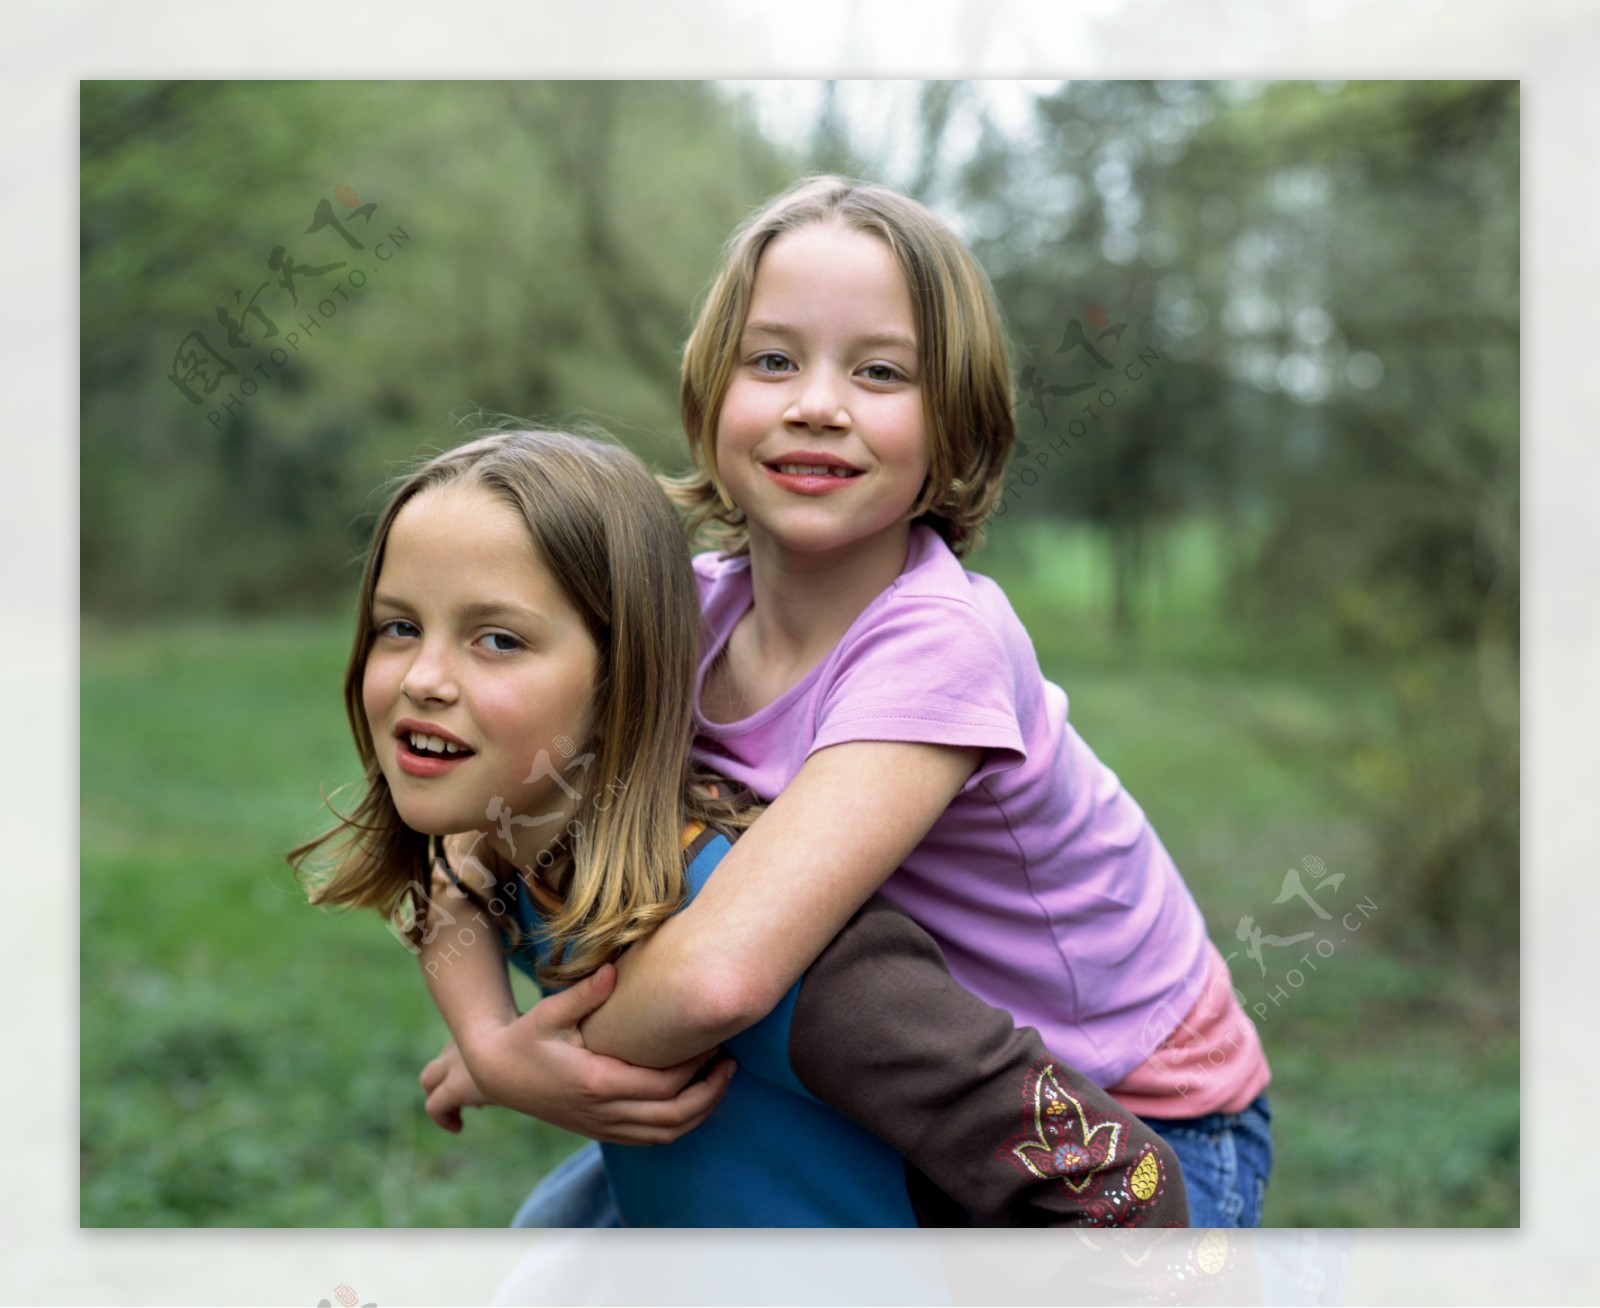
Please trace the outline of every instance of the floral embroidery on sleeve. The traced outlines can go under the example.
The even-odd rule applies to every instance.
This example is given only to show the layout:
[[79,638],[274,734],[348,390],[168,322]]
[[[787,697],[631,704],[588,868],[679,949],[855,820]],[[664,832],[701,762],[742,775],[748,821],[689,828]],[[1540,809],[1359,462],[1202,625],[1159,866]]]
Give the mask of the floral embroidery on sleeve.
[[1024,1133],[1007,1141],[997,1155],[1040,1180],[1050,1181],[1061,1196],[1083,1207],[1089,1219],[1100,1225],[1139,1225],[1148,1219],[1144,1210],[1155,1203],[1166,1189],[1167,1177],[1159,1152],[1147,1142],[1136,1158],[1130,1157],[1124,1142],[1132,1132],[1128,1118],[1093,1111],[1061,1083],[1055,1063],[1041,1058],[1030,1067],[1024,1079]]

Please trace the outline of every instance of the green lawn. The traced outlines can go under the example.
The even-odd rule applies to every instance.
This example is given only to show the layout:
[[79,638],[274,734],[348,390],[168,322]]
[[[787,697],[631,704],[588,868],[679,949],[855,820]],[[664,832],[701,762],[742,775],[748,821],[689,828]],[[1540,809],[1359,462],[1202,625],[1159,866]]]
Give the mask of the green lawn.
[[[496,1110],[471,1114],[460,1138],[438,1131],[424,1115],[416,1074],[446,1037],[410,957],[372,915],[327,915],[305,905],[282,853],[319,827],[318,790],[350,780],[355,767],[337,695],[348,638],[346,622],[264,620],[131,630],[85,622],[82,644],[82,1224],[86,1226],[501,1226],[526,1190],[574,1141],[559,1131]],[[1146,807],[1189,880],[1248,1003],[1266,1005],[1260,1026],[1272,1065],[1278,1164],[1268,1201],[1269,1225],[1516,1225],[1519,1119],[1516,994],[1446,956],[1399,952],[1362,823],[1334,799],[1318,760],[1265,742],[1264,722],[1322,723],[1381,713],[1381,686],[1336,667],[1273,663],[1244,649],[1129,656],[1061,621],[1042,633],[1046,599],[1016,589],[1048,673],[1070,690],[1073,721]],[[1330,926],[1298,900],[1274,906],[1287,870],[1312,855],[1346,881],[1314,899],[1335,909]],[[1280,936],[1317,929],[1298,949],[1263,949],[1264,978],[1233,932],[1243,914]],[[1340,918],[1363,897],[1373,906],[1351,931]]]

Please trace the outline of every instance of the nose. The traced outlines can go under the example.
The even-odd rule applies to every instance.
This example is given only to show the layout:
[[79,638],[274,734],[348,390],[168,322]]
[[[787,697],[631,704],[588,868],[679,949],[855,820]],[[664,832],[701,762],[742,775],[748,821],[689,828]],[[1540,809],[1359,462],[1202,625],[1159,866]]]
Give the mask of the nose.
[[791,422],[814,430],[847,428],[850,424],[850,416],[844,402],[844,389],[840,380],[830,368],[816,366],[805,373],[786,418]]
[[408,699],[417,704],[451,702],[456,698],[457,690],[454,671],[448,653],[440,643],[424,639],[419,644],[401,684],[401,692]]

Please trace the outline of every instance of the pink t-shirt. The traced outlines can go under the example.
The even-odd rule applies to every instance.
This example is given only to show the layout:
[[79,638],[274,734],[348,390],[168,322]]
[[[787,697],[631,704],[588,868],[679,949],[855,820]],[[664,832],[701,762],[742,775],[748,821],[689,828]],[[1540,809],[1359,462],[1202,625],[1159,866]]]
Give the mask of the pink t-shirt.
[[[1100,1085],[1113,1085],[1155,1052],[1193,1005],[1205,982],[1207,938],[1199,909],[1142,811],[1068,723],[1066,694],[1043,678],[1026,631],[997,585],[965,570],[934,531],[916,527],[902,574],[864,610],[824,660],[780,698],[749,718],[721,725],[698,718],[703,763],[769,799],[779,794],[815,750],[852,741],[903,741],[979,748],[986,751],[976,771],[904,864],[883,886],[883,893],[936,937],[956,978],[977,995],[1039,1030],[1047,1045]],[[748,559],[695,558],[708,632],[697,688],[753,599]]]

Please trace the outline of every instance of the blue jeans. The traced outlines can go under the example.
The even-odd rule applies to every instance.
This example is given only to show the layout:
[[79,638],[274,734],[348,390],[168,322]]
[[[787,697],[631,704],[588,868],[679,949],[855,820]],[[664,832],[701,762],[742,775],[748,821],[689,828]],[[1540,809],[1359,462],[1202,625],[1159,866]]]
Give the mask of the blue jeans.
[[590,1141],[550,1172],[521,1205],[511,1222],[512,1227],[533,1228],[604,1228],[621,1226],[620,1218],[606,1178],[600,1149],[597,1143]]
[[1263,1200],[1273,1158],[1269,1104],[1264,1093],[1238,1114],[1211,1114],[1191,1119],[1142,1119],[1165,1139],[1177,1155],[1184,1175],[1193,1227],[1259,1227]]

